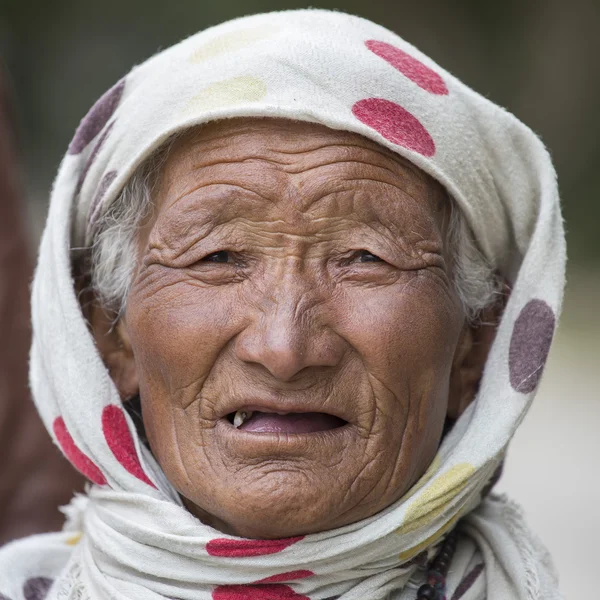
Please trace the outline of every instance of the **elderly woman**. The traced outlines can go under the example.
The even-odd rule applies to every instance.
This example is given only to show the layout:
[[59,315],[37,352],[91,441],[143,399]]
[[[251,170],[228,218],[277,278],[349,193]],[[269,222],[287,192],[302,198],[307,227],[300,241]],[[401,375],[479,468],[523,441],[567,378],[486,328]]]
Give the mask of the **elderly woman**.
[[490,494],[507,446],[536,392],[560,308],[564,276],[564,239],[554,171],[544,146],[525,125],[472,91],[391,32],[362,19],[338,13],[310,10],[259,15],[226,23],[192,37],[135,68],[100,99],[78,128],[56,180],[34,284],[31,382],[38,409],[59,447],[94,484],[68,507],[64,532],[17,541],[0,552],[1,598],[240,600],[261,599],[527,600],[560,598],[550,559],[511,501]]

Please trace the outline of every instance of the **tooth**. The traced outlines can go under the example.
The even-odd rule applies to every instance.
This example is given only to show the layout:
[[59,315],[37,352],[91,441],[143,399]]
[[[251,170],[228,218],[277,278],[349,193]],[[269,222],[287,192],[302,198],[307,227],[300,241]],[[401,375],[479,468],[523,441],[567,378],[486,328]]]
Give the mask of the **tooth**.
[[238,410],[235,415],[233,423],[236,428],[238,428],[248,419],[252,416],[252,412],[250,411],[247,412]]
[[246,417],[246,413],[243,411],[237,411],[235,414],[233,423],[235,428],[239,428],[243,423]]

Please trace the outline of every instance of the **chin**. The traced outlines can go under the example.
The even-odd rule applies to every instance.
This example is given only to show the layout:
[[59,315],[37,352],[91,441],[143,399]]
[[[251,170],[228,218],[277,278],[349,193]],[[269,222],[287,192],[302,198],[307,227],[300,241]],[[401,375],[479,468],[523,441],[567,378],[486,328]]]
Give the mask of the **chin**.
[[256,539],[277,539],[304,535],[331,529],[360,519],[357,513],[353,519],[354,510],[348,510],[346,503],[349,495],[343,491],[349,487],[337,485],[332,480],[331,473],[306,473],[297,468],[275,464],[261,464],[248,478],[241,475],[233,485],[219,485],[212,488],[210,505],[206,506],[199,497],[194,500],[187,497],[185,503],[188,509],[206,523],[225,533],[241,537]]

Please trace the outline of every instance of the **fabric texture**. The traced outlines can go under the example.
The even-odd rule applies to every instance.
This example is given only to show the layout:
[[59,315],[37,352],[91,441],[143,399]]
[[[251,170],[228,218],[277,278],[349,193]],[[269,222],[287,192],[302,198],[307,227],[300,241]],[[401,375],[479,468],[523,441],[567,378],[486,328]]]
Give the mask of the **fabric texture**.
[[[512,115],[478,95],[394,33],[361,18],[319,9],[250,16],[219,25],[193,36],[136,67],[101,98],[83,120],[64,159],[54,187],[33,288],[33,342],[31,354],[31,386],[43,421],[67,457],[94,483],[86,496],[77,497],[69,507],[65,532],[18,541],[0,552],[0,593],[11,600],[42,598],[29,592],[52,582],[47,599],[146,599],[175,598],[183,600],[286,599],[414,599],[424,577],[424,564],[446,533],[459,523],[461,535],[448,578],[447,597],[457,600],[559,599],[556,580],[548,554],[526,527],[516,505],[495,495],[482,501],[482,494],[501,462],[508,444],[535,395],[561,306],[564,285],[565,243],[555,175],[548,153],[538,138]],[[137,168],[174,133],[212,120],[244,116],[279,117],[313,122],[362,134],[413,162],[445,186],[464,213],[486,258],[510,283],[511,293],[486,365],[478,396],[443,440],[436,457],[423,477],[402,499],[370,518],[332,531],[281,540],[247,540],[221,534],[189,514],[138,436],[102,361],[81,312],[71,276],[70,247],[91,243],[91,229]]]

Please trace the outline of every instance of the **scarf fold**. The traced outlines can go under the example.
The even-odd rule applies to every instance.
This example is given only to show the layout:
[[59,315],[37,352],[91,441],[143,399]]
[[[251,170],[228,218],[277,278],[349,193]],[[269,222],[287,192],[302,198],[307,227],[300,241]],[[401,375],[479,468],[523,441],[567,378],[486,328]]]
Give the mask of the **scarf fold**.
[[[461,533],[448,578],[447,600],[561,599],[548,555],[526,528],[517,509],[504,498],[482,498],[536,392],[561,306],[564,282],[565,246],[555,174],[547,152],[538,138],[512,115],[481,97],[391,31],[358,17],[321,10],[302,10],[245,17],[208,29],[154,56],[124,77],[98,101],[81,123],[61,165],[53,191],[33,287],[33,342],[31,354],[31,383],[37,407],[51,435],[70,461],[93,482],[86,497],[78,497],[66,510],[68,518],[64,532],[24,539],[0,550],[0,599],[16,600],[38,598],[79,600],[114,599],[246,600],[255,599],[415,599],[427,563],[446,534],[457,526]],[[222,534],[189,515],[147,448],[140,441],[85,323],[71,277],[71,248],[92,244],[94,227],[136,169],[173,134],[216,119],[253,116],[297,119],[359,133],[403,156],[444,185],[464,213],[487,260],[510,282],[511,293],[486,365],[477,398],[446,435],[430,468],[402,499],[369,519],[335,530],[283,540],[246,540]]]

